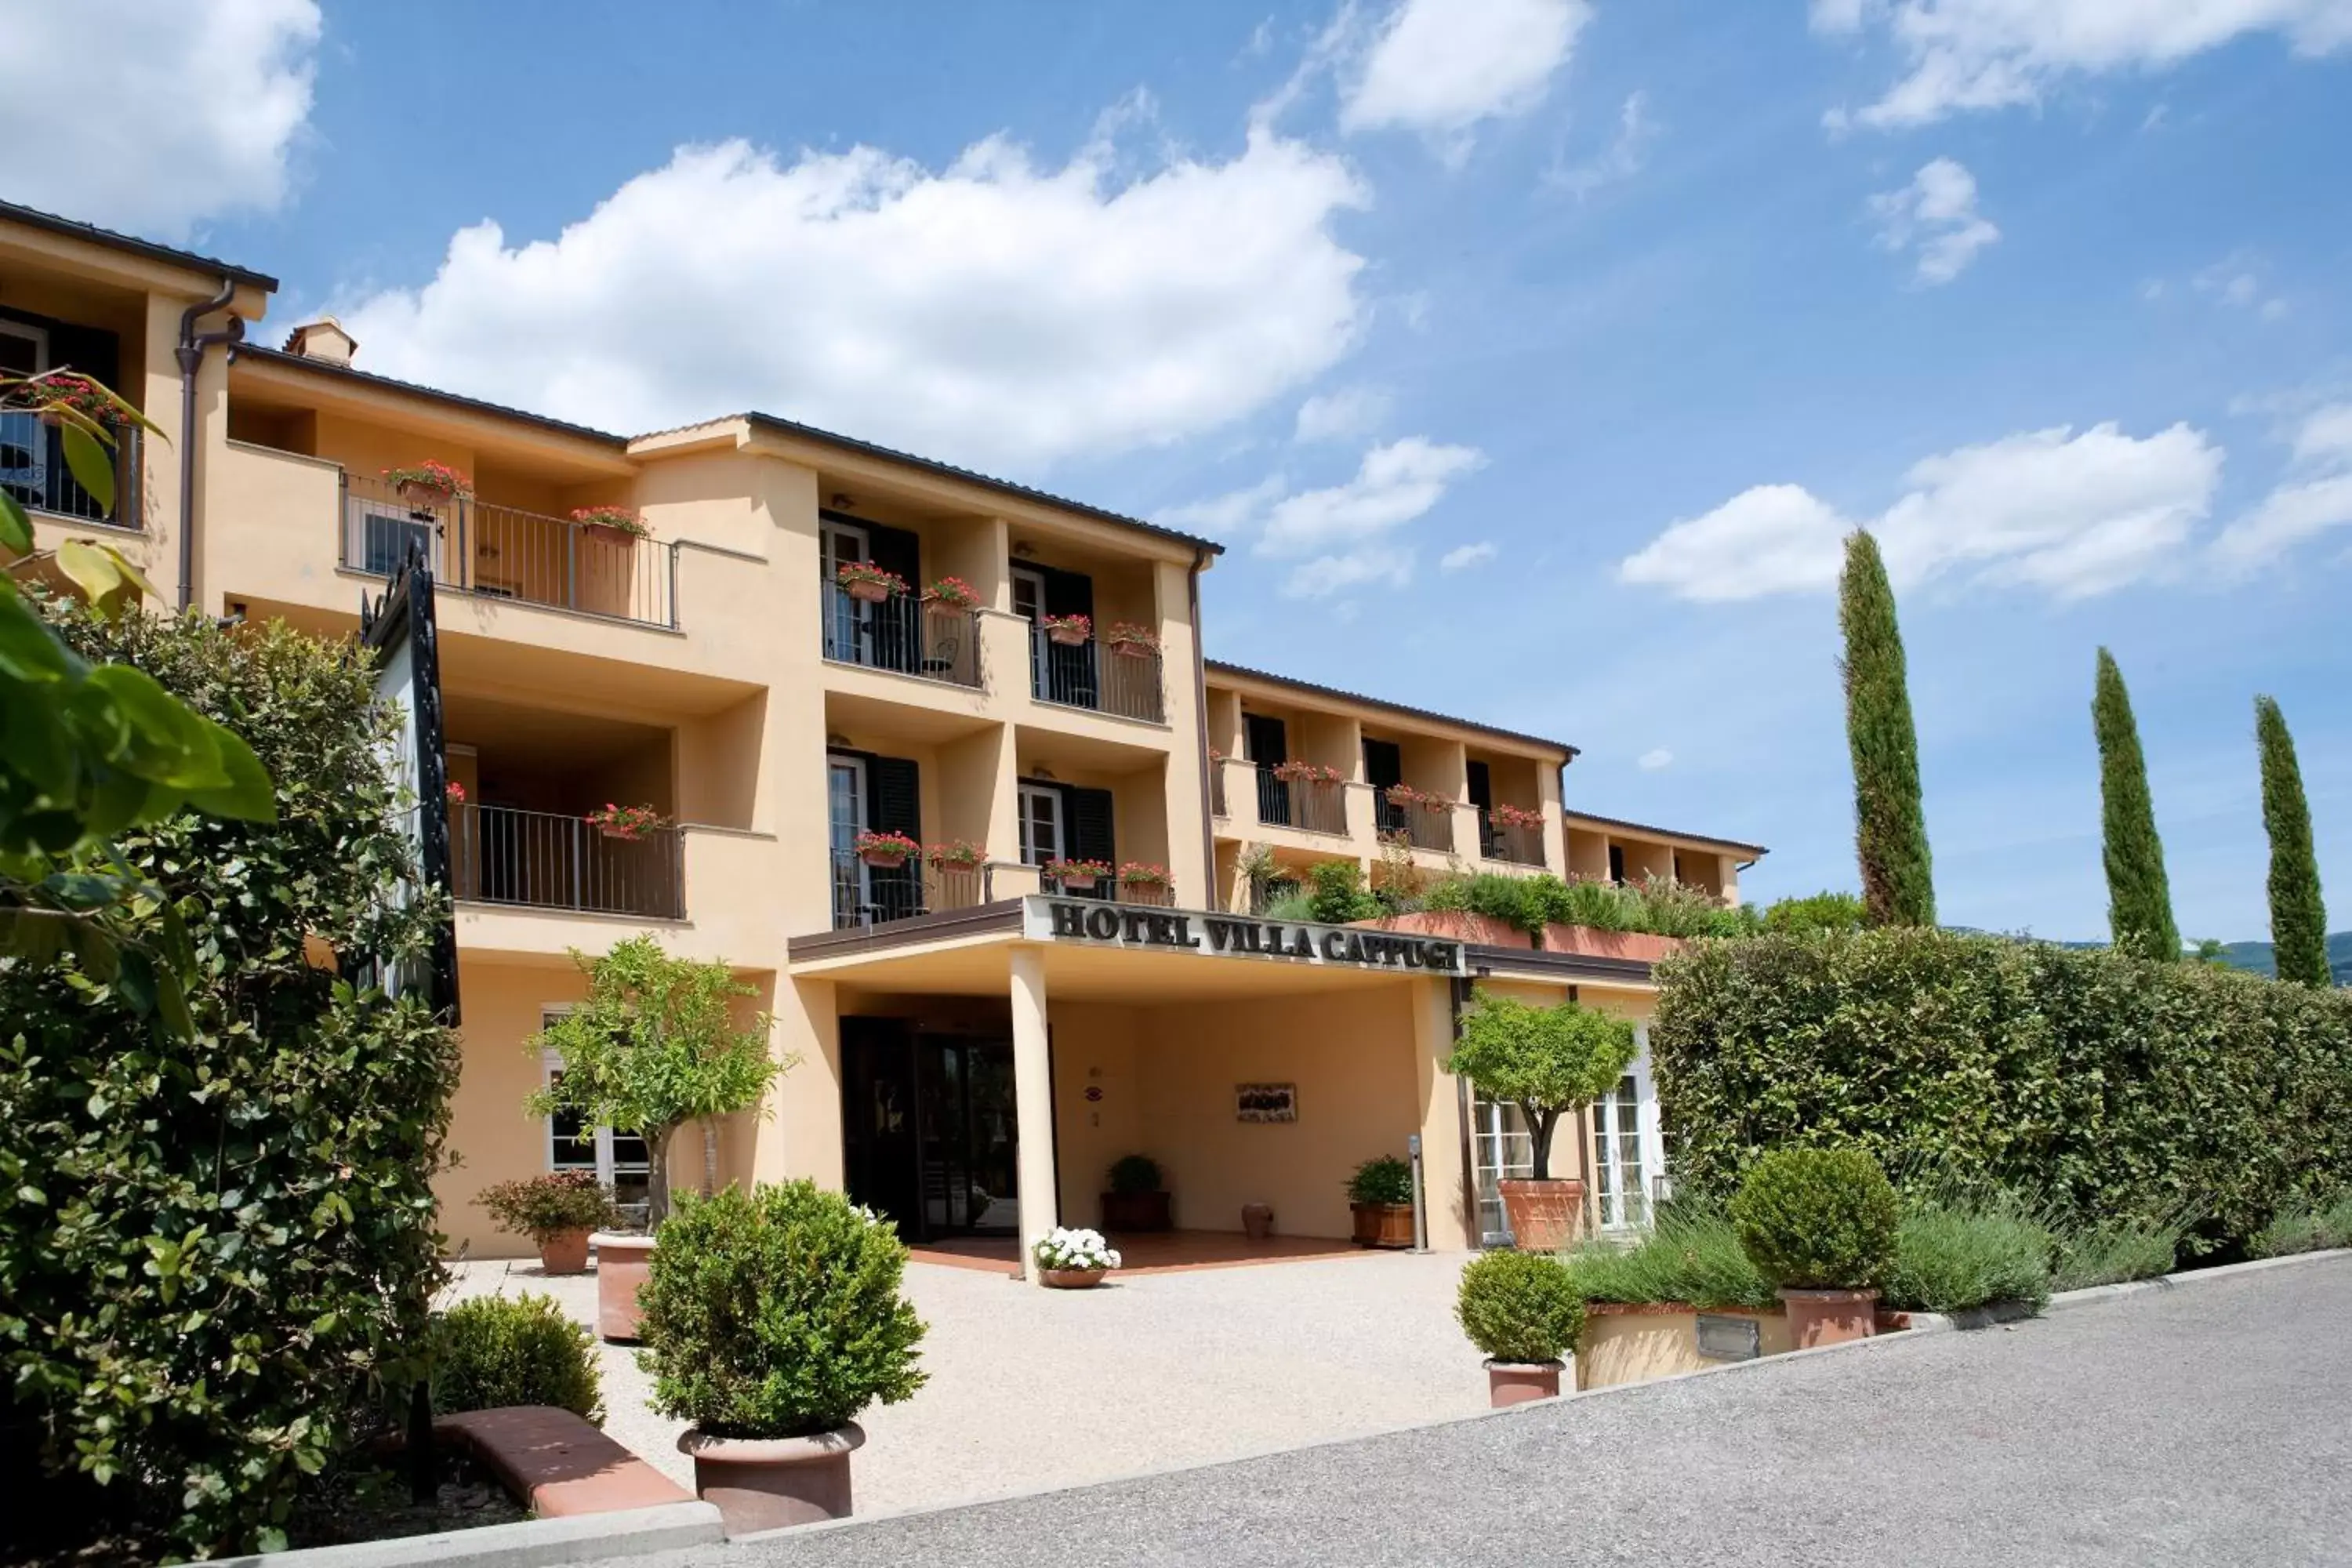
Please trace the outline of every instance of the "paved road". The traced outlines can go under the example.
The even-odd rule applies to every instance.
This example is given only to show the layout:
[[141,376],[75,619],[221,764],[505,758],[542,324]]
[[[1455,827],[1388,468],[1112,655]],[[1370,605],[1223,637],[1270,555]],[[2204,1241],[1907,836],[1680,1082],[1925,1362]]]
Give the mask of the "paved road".
[[[670,1559],[665,1568],[813,1568],[1034,1565],[1475,1564],[1635,1563],[1664,1568],[1755,1563],[1791,1568],[1834,1564],[2352,1564],[2352,1259],[2335,1259],[2131,1297],[2028,1323],[1787,1360],[1481,1419],[1042,1496],[733,1544]],[[1055,1418],[1043,1394],[1033,1432],[1005,1431],[1004,1442],[1045,1441]]]

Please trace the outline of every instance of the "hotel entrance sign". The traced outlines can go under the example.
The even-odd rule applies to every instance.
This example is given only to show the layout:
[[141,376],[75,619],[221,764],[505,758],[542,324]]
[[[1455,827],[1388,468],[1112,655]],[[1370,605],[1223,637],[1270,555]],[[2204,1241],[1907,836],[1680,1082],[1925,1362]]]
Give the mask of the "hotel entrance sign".
[[1464,945],[1459,941],[1349,926],[1335,926],[1075,899],[1033,896],[1024,900],[1024,935],[1031,940],[1074,945],[1103,946],[1460,977],[1468,973]]

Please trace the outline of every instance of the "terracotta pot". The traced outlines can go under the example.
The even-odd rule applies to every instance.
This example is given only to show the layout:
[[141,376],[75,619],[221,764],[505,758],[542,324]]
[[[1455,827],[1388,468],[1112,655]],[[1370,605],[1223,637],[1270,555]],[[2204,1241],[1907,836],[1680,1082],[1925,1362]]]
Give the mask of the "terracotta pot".
[[1559,1395],[1564,1363],[1558,1361],[1527,1363],[1489,1360],[1485,1363],[1489,1381],[1491,1406],[1498,1409]]
[[634,543],[637,536],[627,530],[607,523],[589,523],[581,525],[590,540],[611,545],[625,545]]
[[888,584],[866,581],[856,581],[842,584],[852,600],[876,605],[887,601],[891,595],[892,591]]
[[587,1271],[590,1231],[583,1228],[562,1232],[540,1239],[539,1248],[543,1272],[550,1275],[575,1275]]
[[443,487],[436,487],[407,480],[398,487],[401,496],[413,504],[423,507],[437,507],[448,504],[455,497],[455,490]]
[[1101,1283],[1108,1271],[1104,1268],[1041,1268],[1040,1277],[1045,1287],[1060,1289],[1082,1289],[1094,1288]]
[[1273,1235],[1275,1215],[1271,1206],[1261,1203],[1243,1205],[1242,1216],[1244,1234],[1248,1240],[1255,1242],[1265,1241]]
[[609,839],[630,842],[640,841],[641,832],[636,829],[617,825],[599,823],[595,826],[601,836]]
[[897,869],[903,866],[909,857],[907,853],[886,850],[866,850],[859,855],[865,864],[870,867],[886,869]]
[[1374,921],[1356,923],[1383,930],[1448,938],[1479,945],[1524,948],[1532,946],[1528,933],[1494,917],[1462,911],[1426,911],[1378,918]]
[[634,1342],[638,1338],[638,1293],[647,1279],[656,1240],[653,1236],[599,1232],[591,1237],[596,1250],[599,1334],[607,1341]]
[[1685,944],[1683,940],[1649,933],[1608,931],[1588,927],[1554,923],[1546,925],[1541,943],[1543,951],[1588,956],[1629,959],[1654,962],[1680,952]]
[[1359,1246],[1411,1248],[1414,1244],[1413,1209],[1411,1204],[1359,1204],[1350,1205],[1353,1220],[1353,1238]]
[[1515,1247],[1525,1252],[1554,1252],[1570,1244],[1580,1230],[1585,1184],[1580,1180],[1506,1178],[1498,1183]]
[[806,1436],[770,1439],[716,1437],[690,1426],[677,1438],[677,1448],[694,1459],[697,1494],[719,1509],[727,1534],[733,1536],[848,1517],[852,1511],[851,1454],[866,1441],[862,1428],[852,1421],[837,1428]]
[[1104,1193],[1100,1197],[1102,1229],[1108,1233],[1158,1232],[1172,1228],[1171,1194],[1163,1190],[1128,1194]]
[[1777,1292],[1787,1311],[1790,1340],[1797,1349],[1841,1343],[1874,1335],[1876,1290],[1801,1289],[1785,1288]]
[[1139,659],[1150,656],[1157,651],[1150,644],[1132,641],[1119,641],[1110,644],[1112,652],[1117,656]]
[[1100,879],[1093,876],[1083,877],[1065,875],[1057,879],[1060,886],[1066,892],[1089,892],[1095,889]]
[[1050,641],[1060,646],[1072,647],[1084,646],[1089,639],[1089,633],[1074,627],[1048,627],[1046,634]]

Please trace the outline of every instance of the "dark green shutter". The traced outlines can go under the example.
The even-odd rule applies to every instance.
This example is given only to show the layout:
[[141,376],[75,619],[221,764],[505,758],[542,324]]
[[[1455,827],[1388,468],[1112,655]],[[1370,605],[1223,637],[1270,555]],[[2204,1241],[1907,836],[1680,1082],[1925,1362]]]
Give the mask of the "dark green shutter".
[[[867,827],[876,833],[897,832],[921,842],[919,764],[910,760],[872,755],[866,762],[867,802]],[[919,910],[922,870],[919,857],[896,868],[871,868],[866,873],[874,901],[894,918]]]
[[[873,663],[882,668],[910,674],[919,672],[922,655],[921,613],[918,597],[896,597],[870,607]],[[922,588],[919,536],[908,531],[862,521],[868,536],[870,563],[900,577],[917,595]]]
[[[1090,709],[1098,706],[1095,643],[1069,647],[1046,640],[1043,645],[1046,668],[1046,685],[1042,694],[1048,700]],[[1055,617],[1084,614],[1092,621],[1095,614],[1091,578],[1085,574],[1048,567],[1041,569],[1045,589],[1043,613]],[[1097,626],[1094,634],[1098,637],[1106,628]]]
[[1472,761],[1467,763],[1467,784],[1470,803],[1483,810],[1491,808],[1493,803],[1489,765],[1483,761]]
[[1068,821],[1070,851],[1072,858],[1097,860],[1117,867],[1112,793],[1108,790],[1066,786],[1065,793]]
[[1367,782],[1376,789],[1383,789],[1402,782],[1402,764],[1401,747],[1394,742],[1366,738],[1362,743]]
[[124,393],[120,382],[120,353],[117,333],[61,321],[49,327],[49,357],[51,368],[67,367],[96,380],[114,392]]

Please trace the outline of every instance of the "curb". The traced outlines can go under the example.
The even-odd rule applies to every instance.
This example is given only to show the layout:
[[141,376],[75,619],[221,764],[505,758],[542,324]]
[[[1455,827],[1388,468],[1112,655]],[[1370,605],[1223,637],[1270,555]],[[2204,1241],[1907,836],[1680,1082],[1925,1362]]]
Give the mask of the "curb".
[[726,1535],[715,1505],[692,1501],[603,1513],[574,1515],[428,1534],[215,1560],[189,1564],[186,1568],[553,1568],[559,1564],[610,1561],[721,1542]]
[[2352,1249],[2334,1248],[2294,1254],[2205,1268],[2184,1271],[2151,1279],[2083,1289],[2053,1295],[2043,1310],[2045,1315],[2151,1293],[2167,1292],[2180,1287],[2231,1279],[2269,1270],[2324,1261],[2352,1258]]

